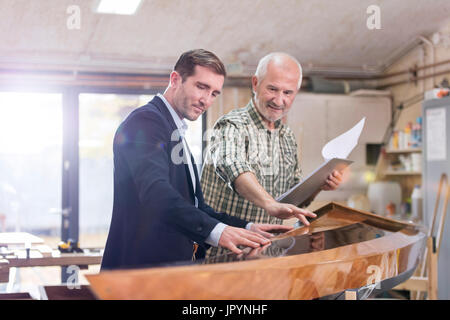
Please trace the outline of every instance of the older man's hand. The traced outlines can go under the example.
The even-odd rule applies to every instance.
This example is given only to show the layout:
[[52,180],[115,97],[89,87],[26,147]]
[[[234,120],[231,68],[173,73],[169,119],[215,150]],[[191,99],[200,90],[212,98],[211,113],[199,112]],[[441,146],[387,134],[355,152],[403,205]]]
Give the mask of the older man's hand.
[[341,173],[339,171],[335,170],[328,176],[326,182],[322,188],[322,190],[327,191],[329,191],[337,189],[340,184],[341,184],[343,177]]
[[296,218],[300,220],[304,225],[308,226],[309,224],[305,216],[312,217],[310,218],[315,218],[317,215],[306,209],[299,208],[291,204],[277,202],[274,200],[269,202],[269,204],[265,205],[264,208],[269,215],[282,219]]

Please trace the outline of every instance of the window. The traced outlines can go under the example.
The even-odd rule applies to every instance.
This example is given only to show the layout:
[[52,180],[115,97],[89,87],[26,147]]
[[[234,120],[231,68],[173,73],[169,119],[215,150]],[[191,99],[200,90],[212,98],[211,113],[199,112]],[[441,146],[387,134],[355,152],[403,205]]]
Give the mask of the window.
[[47,235],[56,236],[60,235],[61,217],[62,156],[62,95],[53,93],[36,93],[0,92],[0,231],[22,231],[31,232],[38,235]]

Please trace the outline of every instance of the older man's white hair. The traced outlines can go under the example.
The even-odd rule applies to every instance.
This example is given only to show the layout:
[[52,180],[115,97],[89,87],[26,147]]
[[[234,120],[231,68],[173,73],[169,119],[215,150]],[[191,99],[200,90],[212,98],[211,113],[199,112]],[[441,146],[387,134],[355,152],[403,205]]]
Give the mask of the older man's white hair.
[[286,53],[280,52],[275,52],[267,55],[260,59],[255,74],[255,75],[260,83],[265,76],[267,72],[267,67],[270,62],[274,60],[287,57],[297,64],[299,71],[300,74],[297,86],[297,89],[299,89],[301,85],[302,79],[302,74],[303,74],[301,65],[300,64],[297,59],[290,55]]

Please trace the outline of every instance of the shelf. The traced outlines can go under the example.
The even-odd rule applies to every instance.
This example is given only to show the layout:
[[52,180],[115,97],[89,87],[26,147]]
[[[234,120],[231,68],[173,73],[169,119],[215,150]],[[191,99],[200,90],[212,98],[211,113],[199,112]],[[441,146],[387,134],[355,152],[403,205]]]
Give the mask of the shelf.
[[415,175],[419,175],[423,174],[421,172],[403,171],[387,171],[386,170],[385,175],[398,176]]
[[388,154],[392,154],[409,153],[418,153],[422,152],[422,149],[420,148],[410,148],[408,149],[394,149],[386,150],[386,153]]

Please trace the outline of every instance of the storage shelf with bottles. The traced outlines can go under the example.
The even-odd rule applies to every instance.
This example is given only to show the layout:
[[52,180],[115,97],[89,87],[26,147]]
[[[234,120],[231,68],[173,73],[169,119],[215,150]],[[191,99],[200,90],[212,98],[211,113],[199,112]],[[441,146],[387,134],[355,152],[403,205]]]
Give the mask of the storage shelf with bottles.
[[421,155],[422,149],[417,147],[407,149],[387,150],[385,151],[386,155],[386,165],[384,171],[384,175],[389,176],[407,176],[422,175],[421,164]]
[[415,185],[421,185],[422,181],[422,145],[421,122],[421,118],[418,118],[415,123],[409,123],[405,128],[394,131],[388,144],[382,151],[379,156],[376,168],[376,181],[390,181],[398,183],[401,187],[402,203],[407,203],[411,199],[410,197]]
[[421,163],[422,159],[422,155],[421,150],[404,150],[400,151],[400,150],[394,152],[387,150],[389,151],[382,151],[379,157],[376,168],[376,180],[383,180],[397,177],[398,178],[402,178],[410,177],[416,179],[421,178],[422,172]]
[[396,130],[393,132],[389,142],[388,150],[391,152],[401,153],[406,152],[415,152],[415,150],[420,150],[422,142],[422,117],[418,117],[415,123],[409,122],[407,126],[404,129]]
[[409,122],[407,126],[402,130],[397,130],[393,132],[387,148],[385,151],[385,158],[382,175],[387,176],[420,176],[422,172],[422,159],[421,150],[422,138],[421,129],[422,119],[420,117],[416,119],[416,123]]
[[422,164],[421,166],[422,158],[421,151],[415,151],[407,150],[409,151],[395,152],[386,152],[385,158],[384,175],[390,175],[388,176],[397,175],[422,175]]
[[[385,208],[381,208],[385,213],[390,214],[396,219],[408,221],[415,221],[417,214],[412,212],[412,196],[415,186],[420,186],[422,183],[422,130],[421,126],[422,119],[420,116],[414,124],[410,122],[403,128],[399,128],[392,133],[388,144],[383,147],[379,155],[375,171],[376,176],[375,183],[377,183],[385,188],[391,187],[389,195],[393,199]],[[377,186],[375,184],[371,190]],[[414,203],[416,208],[418,204]]]

